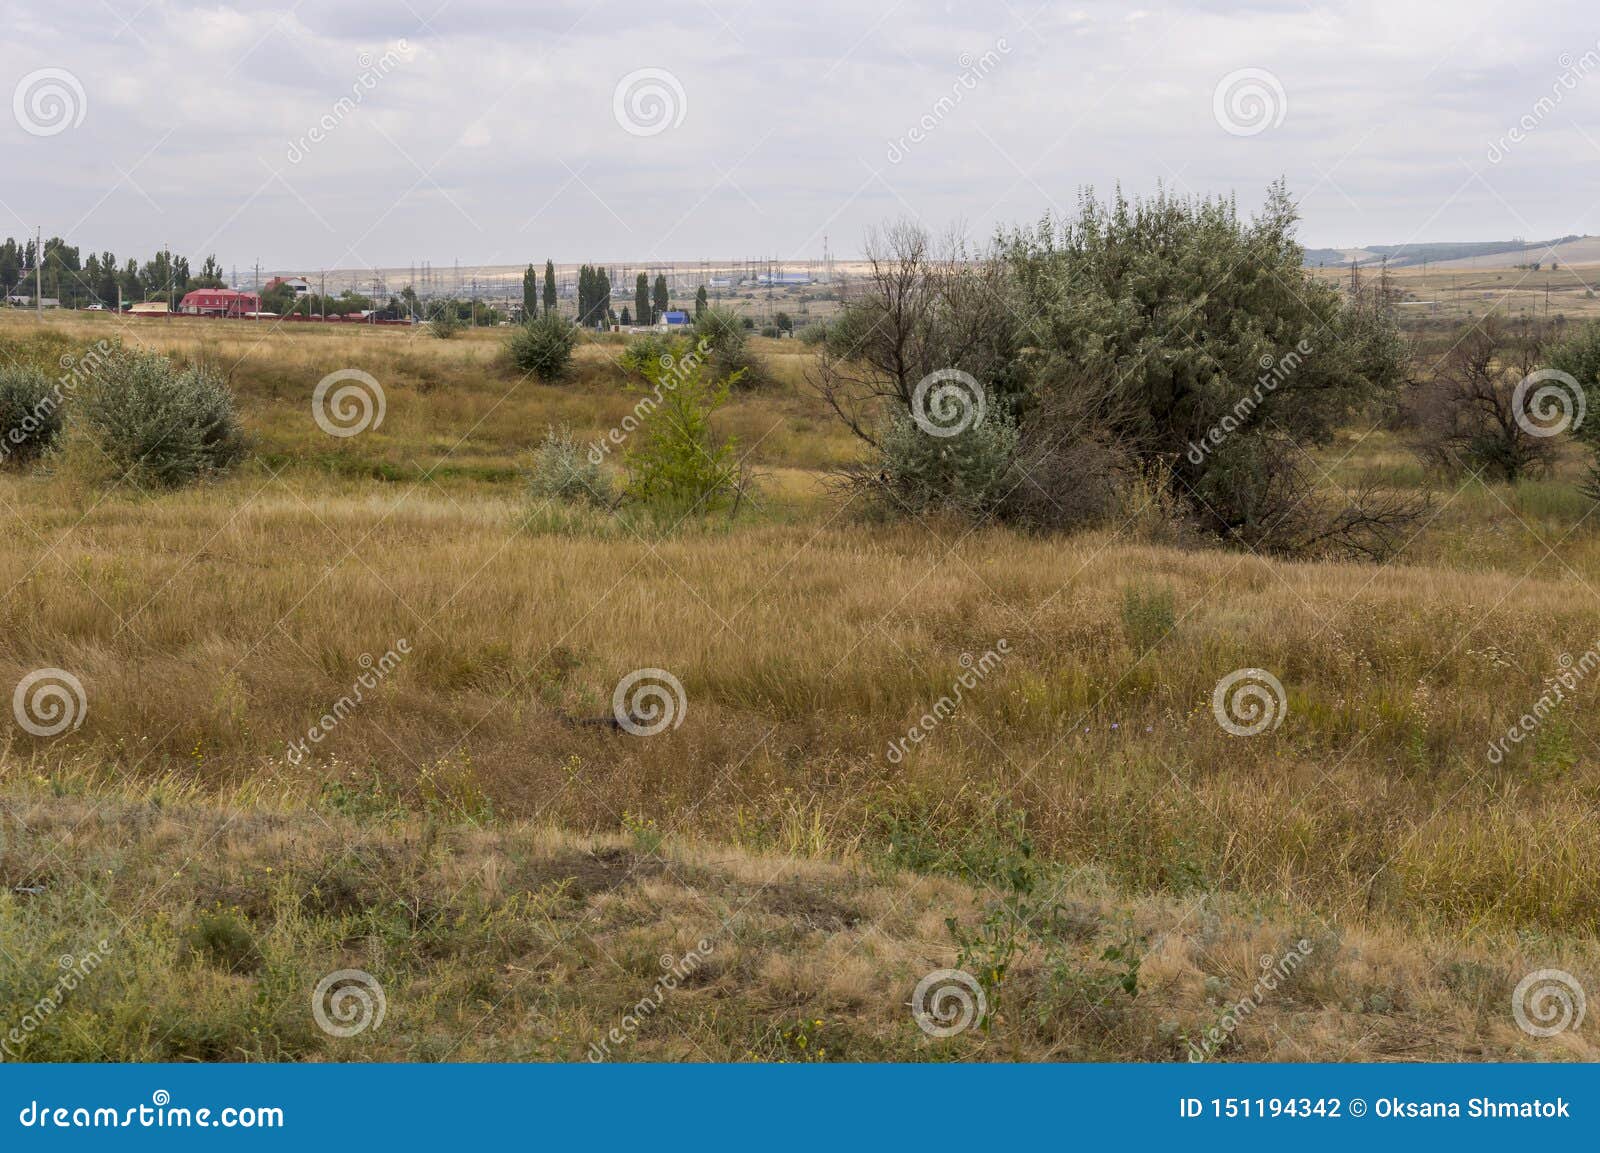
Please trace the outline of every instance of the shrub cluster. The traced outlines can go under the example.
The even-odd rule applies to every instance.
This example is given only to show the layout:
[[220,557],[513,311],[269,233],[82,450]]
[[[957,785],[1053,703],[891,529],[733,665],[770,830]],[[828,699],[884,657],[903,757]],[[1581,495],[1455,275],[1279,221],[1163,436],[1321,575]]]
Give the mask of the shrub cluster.
[[709,352],[709,364],[714,376],[738,382],[738,387],[751,388],[766,382],[765,366],[747,347],[748,330],[745,322],[731,311],[710,306],[695,319],[692,333],[693,343],[698,347],[702,341]]
[[240,460],[248,449],[236,412],[234,399],[220,370],[201,364],[180,369],[159,353],[118,348],[82,394],[81,413],[85,429],[117,469],[138,483],[171,488],[224,471]]
[[[1387,306],[1367,298],[1348,302],[1338,287],[1306,276],[1293,203],[1277,184],[1257,218],[1242,220],[1230,199],[1082,200],[1078,216],[1003,236],[989,253],[972,254],[958,241],[937,252],[922,228],[904,222],[868,239],[868,270],[850,305],[830,321],[810,380],[839,417],[874,450],[851,481],[883,486],[912,510],[935,503],[1045,529],[1070,528],[1116,509],[1120,489],[1158,479],[1182,520],[1218,537],[1264,551],[1384,553],[1421,511],[1422,501],[1380,492],[1326,495],[1308,455],[1354,413],[1395,396],[1406,353]],[[961,430],[917,428],[952,376],[964,380],[972,416]]]
[[0,367],[0,466],[24,467],[37,461],[57,443],[64,427],[61,401],[52,382],[44,373],[32,368]]
[[559,429],[552,427],[548,429],[544,441],[534,454],[529,476],[529,491],[535,499],[568,501],[606,507],[612,503],[613,491],[610,477],[601,464],[592,460],[589,455],[574,439],[570,429],[564,426]]
[[573,325],[558,315],[547,313],[537,319],[519,326],[510,336],[507,349],[511,362],[517,371],[534,376],[542,382],[555,381],[565,375],[570,364],[578,333]]

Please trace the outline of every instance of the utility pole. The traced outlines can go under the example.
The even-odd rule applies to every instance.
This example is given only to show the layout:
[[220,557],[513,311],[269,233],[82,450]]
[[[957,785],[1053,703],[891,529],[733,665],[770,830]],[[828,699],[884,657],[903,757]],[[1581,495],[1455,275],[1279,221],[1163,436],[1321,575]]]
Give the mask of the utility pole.
[[35,265],[36,279],[36,291],[35,296],[36,314],[42,318],[42,267],[43,259],[42,236],[42,229],[36,227]]

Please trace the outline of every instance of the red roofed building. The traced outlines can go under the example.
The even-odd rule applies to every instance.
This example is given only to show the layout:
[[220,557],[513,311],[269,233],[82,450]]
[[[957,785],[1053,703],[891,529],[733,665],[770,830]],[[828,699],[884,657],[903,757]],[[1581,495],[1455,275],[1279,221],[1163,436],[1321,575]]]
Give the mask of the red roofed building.
[[218,288],[205,288],[189,292],[181,300],[178,311],[183,314],[190,315],[241,317],[260,311],[260,297],[256,294]]

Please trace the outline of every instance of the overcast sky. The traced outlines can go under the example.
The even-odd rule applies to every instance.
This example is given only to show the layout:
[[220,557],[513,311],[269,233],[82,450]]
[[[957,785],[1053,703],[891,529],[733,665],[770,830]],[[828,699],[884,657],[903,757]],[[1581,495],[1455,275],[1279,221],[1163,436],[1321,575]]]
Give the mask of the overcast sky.
[[312,268],[494,263],[820,257],[825,233],[838,257],[855,256],[870,223],[911,214],[940,229],[960,221],[974,234],[1073,206],[1079,188],[1234,192],[1247,207],[1279,173],[1302,204],[1302,239],[1311,247],[1600,232],[1600,8],[1592,0],[1300,3],[900,3],[680,0],[664,5],[466,0],[195,2],[184,0],[5,0],[0,8],[0,80],[12,113],[0,116],[0,236],[43,229],[86,247],[142,256],[165,242],[195,259],[214,251],[225,265]]

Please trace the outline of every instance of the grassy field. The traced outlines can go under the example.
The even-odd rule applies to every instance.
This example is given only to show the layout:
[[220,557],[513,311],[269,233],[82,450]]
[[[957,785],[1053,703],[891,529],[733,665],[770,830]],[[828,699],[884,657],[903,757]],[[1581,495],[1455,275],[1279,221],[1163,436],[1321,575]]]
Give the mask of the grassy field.
[[[1561,265],[1553,269],[1547,259],[1539,269],[1506,267],[1486,268],[1426,265],[1392,269],[1389,275],[1399,298],[1399,313],[1409,323],[1456,324],[1493,313],[1508,318],[1587,320],[1600,317],[1600,265]],[[1340,283],[1349,283],[1349,268],[1324,267],[1313,271],[1314,276]],[[1380,271],[1371,265],[1360,269],[1362,283],[1373,284]]]
[[[252,462],[219,484],[166,495],[90,483],[72,468],[0,476],[0,686],[43,667],[70,670],[86,691],[81,726],[49,738],[6,724],[0,743],[0,1033],[32,1014],[18,1051],[28,1059],[1105,1059],[1593,1059],[1594,1024],[1536,1039],[1513,1021],[1510,992],[1529,970],[1559,968],[1600,989],[1598,677],[1581,681],[1527,740],[1492,758],[1489,746],[1600,638],[1600,549],[1572,458],[1555,478],[1513,486],[1438,486],[1428,523],[1390,564],[1294,563],[1174,543],[1135,506],[1117,528],[1055,540],[951,522],[870,524],[823,482],[855,449],[804,387],[805,346],[756,340],[773,382],[718,415],[763,476],[760,499],[738,519],[646,532],[614,518],[551,519],[526,498],[518,467],[552,422],[595,439],[633,408],[611,343],[585,344],[571,383],[537,386],[504,368],[493,332],[437,341],[406,332],[171,320],[128,327],[126,339],[227,368],[256,448]],[[608,714],[618,679],[638,668],[667,669],[683,686],[681,724],[649,738],[577,722]],[[50,368],[119,330],[117,318],[0,316],[0,352]],[[945,966],[982,974],[989,1027],[929,1037],[908,1008],[920,977]],[[382,426],[342,440],[319,430],[309,400],[321,376],[351,366],[378,377],[387,398]],[[1414,459],[1384,433],[1355,428],[1324,455],[1329,484],[1430,485]],[[317,1028],[309,1002],[320,977],[343,968],[370,972],[385,991],[385,1020],[348,1039]],[[1287,696],[1280,724],[1254,737],[1225,732],[1211,706],[1218,680],[1244,667],[1271,672]],[[36,1011],[60,969],[106,941],[104,960],[48,1014]],[[397,659],[308,753],[295,748],[386,653]],[[1304,959],[1244,1016],[1235,1009],[1292,950]]]

